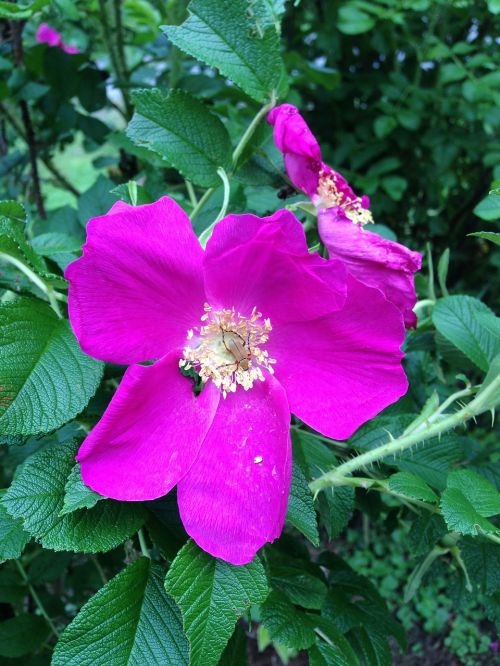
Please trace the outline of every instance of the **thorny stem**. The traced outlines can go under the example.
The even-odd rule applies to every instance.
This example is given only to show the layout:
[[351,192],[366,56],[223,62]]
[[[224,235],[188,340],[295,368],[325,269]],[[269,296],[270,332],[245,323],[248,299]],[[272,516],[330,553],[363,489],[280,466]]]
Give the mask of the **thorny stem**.
[[437,423],[432,422],[442,411],[442,404],[438,409],[435,414],[431,415],[427,421],[419,426],[414,431],[392,440],[386,444],[356,456],[321,476],[309,484],[312,492],[316,494],[323,489],[337,485],[338,481],[347,475],[362,468],[370,465],[389,456],[393,456],[419,443],[433,438],[455,427],[464,423],[470,419],[500,403],[500,375],[485,388],[467,405],[454,414],[442,417]]
[[142,554],[146,557],[151,558],[151,556],[148,548],[146,542],[144,533],[142,529],[143,528],[140,528],[137,533]]
[[54,623],[46,611],[36,591],[33,587],[30,582],[27,574],[22,564],[19,560],[14,560],[17,567],[23,579],[27,585],[29,591],[41,614],[47,622],[55,636],[59,638],[60,634],[56,627]]
[[57,294],[51,285],[46,284],[40,277],[21,261],[14,257],[8,254],[0,252],[0,260],[3,260],[13,265],[25,274],[31,282],[41,290],[46,296],[52,308],[60,319],[63,317],[57,301],[62,300],[61,295]]

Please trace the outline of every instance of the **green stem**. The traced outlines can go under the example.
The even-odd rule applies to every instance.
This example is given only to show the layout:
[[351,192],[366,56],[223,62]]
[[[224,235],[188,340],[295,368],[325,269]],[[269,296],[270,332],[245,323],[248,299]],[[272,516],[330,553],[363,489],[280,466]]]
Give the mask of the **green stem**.
[[270,102],[261,108],[245,131],[233,152],[232,158],[233,168],[236,166],[238,161],[260,122],[275,105],[276,103],[276,99],[273,93],[273,95]]
[[16,258],[8,254],[0,252],[0,260],[3,260],[13,265],[25,274],[31,282],[41,290],[46,296],[52,308],[60,319],[63,317],[57,301],[58,299],[58,295],[51,286],[46,284],[41,278],[22,262]]
[[204,249],[216,225],[226,214],[230,196],[230,182],[224,169],[220,167],[217,172],[223,182],[224,189],[224,193],[222,206],[215,220],[199,235],[199,242]]
[[436,296],[434,284],[434,271],[432,255],[430,243],[426,243],[426,250],[428,262],[429,279],[428,292],[429,296],[429,300],[436,301]]
[[195,219],[198,214],[205,204],[215,191],[216,188],[212,187],[212,188],[207,189],[196,205],[191,213],[190,217],[191,221]]
[[151,558],[151,556],[148,548],[146,542],[144,533],[142,529],[143,528],[140,528],[137,533],[142,554],[146,557]]
[[27,574],[21,562],[15,559],[15,563],[23,579],[27,585],[29,591],[33,599],[41,614],[47,622],[55,636],[59,638],[60,634],[56,627],[54,623],[46,611],[36,591],[33,587],[30,582]]
[[422,310],[428,307],[433,307],[435,304],[435,300],[429,299],[424,299],[419,301],[414,305],[413,311],[417,314]]
[[189,180],[185,180],[186,189],[192,206],[193,206],[193,210],[197,206],[198,202],[194,188],[192,184]]
[[467,405],[454,414],[445,416],[436,423],[431,423],[431,418],[415,431],[392,440],[386,444],[356,456],[310,483],[311,492],[316,493],[324,489],[335,485],[339,478],[345,476],[385,458],[395,455],[419,443],[433,438],[464,423],[474,417],[500,403],[500,376],[494,380]]

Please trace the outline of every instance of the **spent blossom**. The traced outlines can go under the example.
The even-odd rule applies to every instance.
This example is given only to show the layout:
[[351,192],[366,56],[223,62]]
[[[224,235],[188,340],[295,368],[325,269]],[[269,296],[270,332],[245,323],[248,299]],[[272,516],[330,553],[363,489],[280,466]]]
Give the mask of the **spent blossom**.
[[318,211],[318,226],[320,235],[331,257],[343,259],[351,274],[368,285],[382,290],[386,297],[400,309],[409,328],[416,325],[416,317],[413,310],[416,300],[413,275],[421,266],[421,255],[396,242],[387,240],[376,234],[367,230],[366,225],[373,222],[369,197],[356,195],[345,178],[339,173],[323,162],[320,146],[297,108],[289,104],[284,104],[271,110],[267,119],[274,129],[274,141],[284,156],[285,168],[294,186],[306,193]]

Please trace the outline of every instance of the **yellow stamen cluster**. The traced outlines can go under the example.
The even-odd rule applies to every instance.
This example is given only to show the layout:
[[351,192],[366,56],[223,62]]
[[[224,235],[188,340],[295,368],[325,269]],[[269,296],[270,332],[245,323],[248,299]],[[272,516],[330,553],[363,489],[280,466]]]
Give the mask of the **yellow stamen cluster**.
[[194,368],[205,384],[210,378],[222,392],[224,399],[229,392],[235,392],[238,385],[242,386],[244,390],[249,390],[257,380],[262,381],[266,380],[262,368],[266,369],[270,374],[274,373],[273,365],[276,361],[268,357],[268,352],[259,347],[268,341],[272,327],[269,319],[263,319],[261,313],[254,308],[248,318],[233,309],[215,310],[206,302],[201,320],[204,324],[189,331],[187,336],[190,343],[183,349],[183,357],[179,362],[179,366],[187,370]]
[[370,210],[362,206],[362,201],[360,197],[350,198],[345,193],[338,189],[336,182],[336,172],[328,172],[321,170],[319,176],[319,180],[317,192],[318,202],[320,206],[328,208],[339,206],[343,209],[346,215],[352,222],[363,226],[368,223],[373,223],[374,221]]

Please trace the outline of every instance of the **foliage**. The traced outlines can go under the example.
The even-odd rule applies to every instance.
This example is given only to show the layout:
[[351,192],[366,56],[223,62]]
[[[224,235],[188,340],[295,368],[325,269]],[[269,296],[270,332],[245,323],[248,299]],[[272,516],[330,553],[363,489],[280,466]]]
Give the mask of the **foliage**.
[[[10,665],[75,664],[245,664],[247,639],[275,650],[284,661],[306,650],[311,666],[392,664],[397,650],[418,653],[425,632],[441,634],[442,644],[470,666],[490,650],[500,618],[500,459],[491,420],[500,397],[500,324],[497,316],[499,187],[497,2],[378,0],[374,1],[195,0],[191,1],[117,0],[0,2],[0,200],[0,656]],[[328,441],[297,420],[291,425],[294,459],[293,480],[284,534],[246,566],[236,567],[208,556],[189,540],[178,515],[175,491],[158,500],[138,504],[108,500],[86,488],[74,458],[78,446],[103,413],[124,371],[82,353],[67,321],[65,267],[80,255],[88,218],[105,213],[119,198],[136,206],[169,194],[187,211],[203,244],[224,211],[266,215],[286,205],[303,221],[311,251],[321,250],[315,220],[301,195],[291,191],[264,115],[278,100],[298,105],[321,142],[325,160],[349,178],[357,191],[370,195],[378,233],[426,253],[425,268],[418,277],[417,329],[408,331],[404,347],[409,393],[344,442]],[[46,21],[80,52],[72,54],[36,41],[36,29]]]

